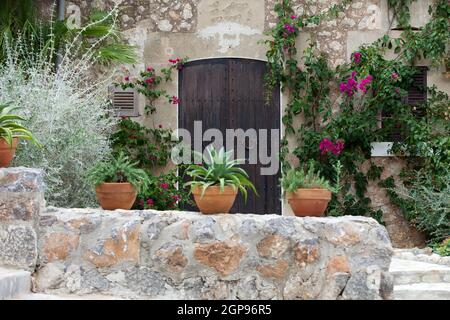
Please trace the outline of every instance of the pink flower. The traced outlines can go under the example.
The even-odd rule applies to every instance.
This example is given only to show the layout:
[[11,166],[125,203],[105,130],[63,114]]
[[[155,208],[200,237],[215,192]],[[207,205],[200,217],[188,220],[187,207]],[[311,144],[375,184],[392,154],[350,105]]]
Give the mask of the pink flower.
[[361,53],[359,52],[355,52],[351,55],[353,56],[353,61],[355,64],[359,64],[361,61]]
[[149,206],[153,206],[154,202],[153,199],[149,198],[148,200],[147,198],[147,205]]
[[147,70],[149,72],[153,72],[154,70],[155,69],[151,67],[147,67],[146,71]]
[[176,64],[182,60],[179,58],[175,59],[169,59],[169,62],[173,64]]
[[176,201],[175,202],[180,200],[181,198],[181,196],[179,195],[174,195],[173,194],[172,199]]
[[391,74],[391,78],[393,79],[397,79],[398,78],[398,74],[394,72],[394,73]]
[[340,84],[340,90],[341,92],[345,92],[349,97],[353,96],[353,95],[357,90],[357,84],[358,84],[355,78],[357,74],[356,71],[353,71],[350,77],[347,81]]
[[124,79],[125,81],[129,81],[130,80],[129,76],[125,76]]
[[172,104],[177,105],[179,103],[179,99],[175,96],[174,95],[171,99]]
[[293,20],[297,19],[297,16],[296,15],[292,15],[291,18]]
[[168,189],[169,187],[170,186],[166,183],[163,183],[160,185],[162,189]]
[[363,91],[365,94],[367,91],[366,85],[368,85],[372,82],[373,78],[371,75],[369,75],[363,79],[360,83],[359,85],[359,89]]
[[296,31],[295,27],[289,24],[285,24],[284,27],[285,30],[291,33],[294,33]]
[[149,77],[151,78],[146,78],[145,81],[145,83],[150,84],[152,84],[154,82],[155,78],[153,77]]
[[319,145],[319,151],[320,149],[322,155],[330,152],[337,156],[338,155],[343,151],[344,147],[344,142],[341,140],[337,140],[335,144],[330,140],[327,138],[323,138]]

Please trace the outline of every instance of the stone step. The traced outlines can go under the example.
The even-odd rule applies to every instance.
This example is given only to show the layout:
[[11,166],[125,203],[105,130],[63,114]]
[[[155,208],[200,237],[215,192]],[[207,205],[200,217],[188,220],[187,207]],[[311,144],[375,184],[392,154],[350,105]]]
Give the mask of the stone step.
[[26,294],[30,292],[31,282],[31,273],[27,271],[21,270],[9,269],[0,267],[0,300],[11,299],[22,294]]
[[447,266],[417,261],[408,260],[393,258],[389,270],[394,277],[394,285],[403,285],[419,283],[450,283],[450,267]]
[[123,298],[114,296],[104,295],[86,294],[88,295],[62,294],[56,294],[34,293],[27,293],[29,294],[24,294],[16,296],[13,300],[123,300]]
[[394,285],[394,296],[396,300],[450,300],[450,282],[444,283],[418,283],[403,285]]

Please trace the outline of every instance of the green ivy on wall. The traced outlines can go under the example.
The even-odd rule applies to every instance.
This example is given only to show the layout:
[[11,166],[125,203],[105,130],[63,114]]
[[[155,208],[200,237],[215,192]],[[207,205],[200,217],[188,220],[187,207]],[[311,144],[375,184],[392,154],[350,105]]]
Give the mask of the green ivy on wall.
[[[434,87],[428,88],[430,93],[427,102],[419,106],[413,106],[404,102],[416,70],[410,66],[423,57],[430,59],[432,65],[440,65],[447,54],[445,49],[449,38],[449,17],[450,9],[447,1],[439,0],[430,9],[431,20],[420,30],[413,30],[409,24],[409,10],[410,0],[389,0],[389,6],[393,9],[395,18],[404,29],[400,38],[392,38],[387,34],[370,45],[363,46],[353,54],[350,62],[338,66],[333,70],[329,65],[326,55],[318,51],[313,41],[303,54],[302,59],[304,63],[300,65],[297,59],[296,42],[301,35],[301,29],[316,24],[345,10],[351,1],[345,1],[331,7],[328,11],[316,16],[295,16],[290,0],[281,0],[275,7],[279,22],[269,33],[271,38],[266,41],[269,71],[265,77],[269,90],[279,83],[289,96],[283,119],[285,130],[280,155],[283,171],[290,167],[286,157],[291,153],[296,156],[301,164],[311,160],[315,161],[325,176],[332,177],[332,166],[338,158],[344,166],[343,177],[344,185],[339,195],[333,197],[328,209],[328,215],[360,215],[364,213],[381,221],[381,211],[372,209],[370,198],[366,196],[368,182],[379,180],[383,169],[371,162],[371,142],[387,141],[394,131],[406,139],[394,143],[393,150],[420,156],[420,162],[415,157],[413,162],[423,170],[429,170],[436,177],[443,174],[443,167],[450,167],[448,137],[450,133],[448,122],[448,96]],[[342,141],[346,147],[339,153],[325,152],[321,145],[336,143]],[[288,146],[288,136],[297,141],[296,147],[291,151]],[[379,117],[382,111],[390,116],[380,126]],[[405,183],[407,172],[419,170],[408,165],[403,175]],[[293,121],[298,117],[302,117],[301,124],[297,129]],[[393,51],[395,58],[386,59],[387,51]],[[369,170],[363,171],[361,165],[369,161]],[[390,183],[388,195],[396,193]],[[419,118],[417,109],[421,110]]]

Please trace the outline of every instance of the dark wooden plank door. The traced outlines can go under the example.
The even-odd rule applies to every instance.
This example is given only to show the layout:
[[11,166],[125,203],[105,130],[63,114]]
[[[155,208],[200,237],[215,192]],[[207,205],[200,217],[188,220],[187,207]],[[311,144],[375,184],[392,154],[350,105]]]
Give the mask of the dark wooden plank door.
[[[269,154],[271,154],[270,145],[270,129],[280,129],[280,103],[279,88],[275,88],[270,105],[264,104],[264,75],[266,71],[266,63],[262,61],[246,59],[228,58],[219,58],[188,62],[179,74],[179,128],[184,128],[190,131],[193,138],[194,126],[194,121],[202,121],[203,132],[210,128],[218,128],[223,134],[225,144],[226,129],[264,129],[268,129],[268,144]],[[247,171],[259,194],[257,197],[250,192],[246,203],[240,193],[230,213],[281,214],[281,209],[279,180],[279,171],[274,175],[261,175],[260,168],[265,166],[259,163],[256,164],[243,164],[242,167]],[[254,141],[245,141],[248,147],[255,147]],[[203,142],[203,148],[207,146],[210,142]],[[250,150],[246,149],[246,160]],[[238,141],[235,141],[235,149]]]

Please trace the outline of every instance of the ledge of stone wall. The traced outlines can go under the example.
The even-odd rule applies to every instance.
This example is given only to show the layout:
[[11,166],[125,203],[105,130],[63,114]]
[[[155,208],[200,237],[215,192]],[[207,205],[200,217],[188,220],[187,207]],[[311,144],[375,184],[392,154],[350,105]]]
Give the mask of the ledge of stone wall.
[[207,215],[191,212],[163,211],[105,211],[97,209],[70,209],[50,208],[41,215],[40,225],[39,268],[35,276],[35,288],[39,291],[85,294],[96,292],[115,294],[130,298],[215,299],[376,299],[389,298],[392,291],[392,282],[388,272],[392,250],[386,230],[373,219],[360,217],[318,218],[301,218],[272,215],[229,214]]
[[44,207],[42,171],[24,168],[0,169],[0,264],[33,270],[33,289],[38,292],[87,294],[92,293],[113,294],[127,298],[212,299],[390,299],[393,287],[392,278],[388,272],[393,248],[385,228],[372,219],[361,217],[317,218],[303,218],[268,215],[235,214],[205,215],[193,212],[167,211],[106,211],[99,209],[68,209]]
[[43,193],[44,187],[42,170],[19,167],[17,168],[0,168],[0,265],[22,268],[30,270],[34,270],[37,259],[37,235],[36,230],[39,214],[44,209],[44,200]]

